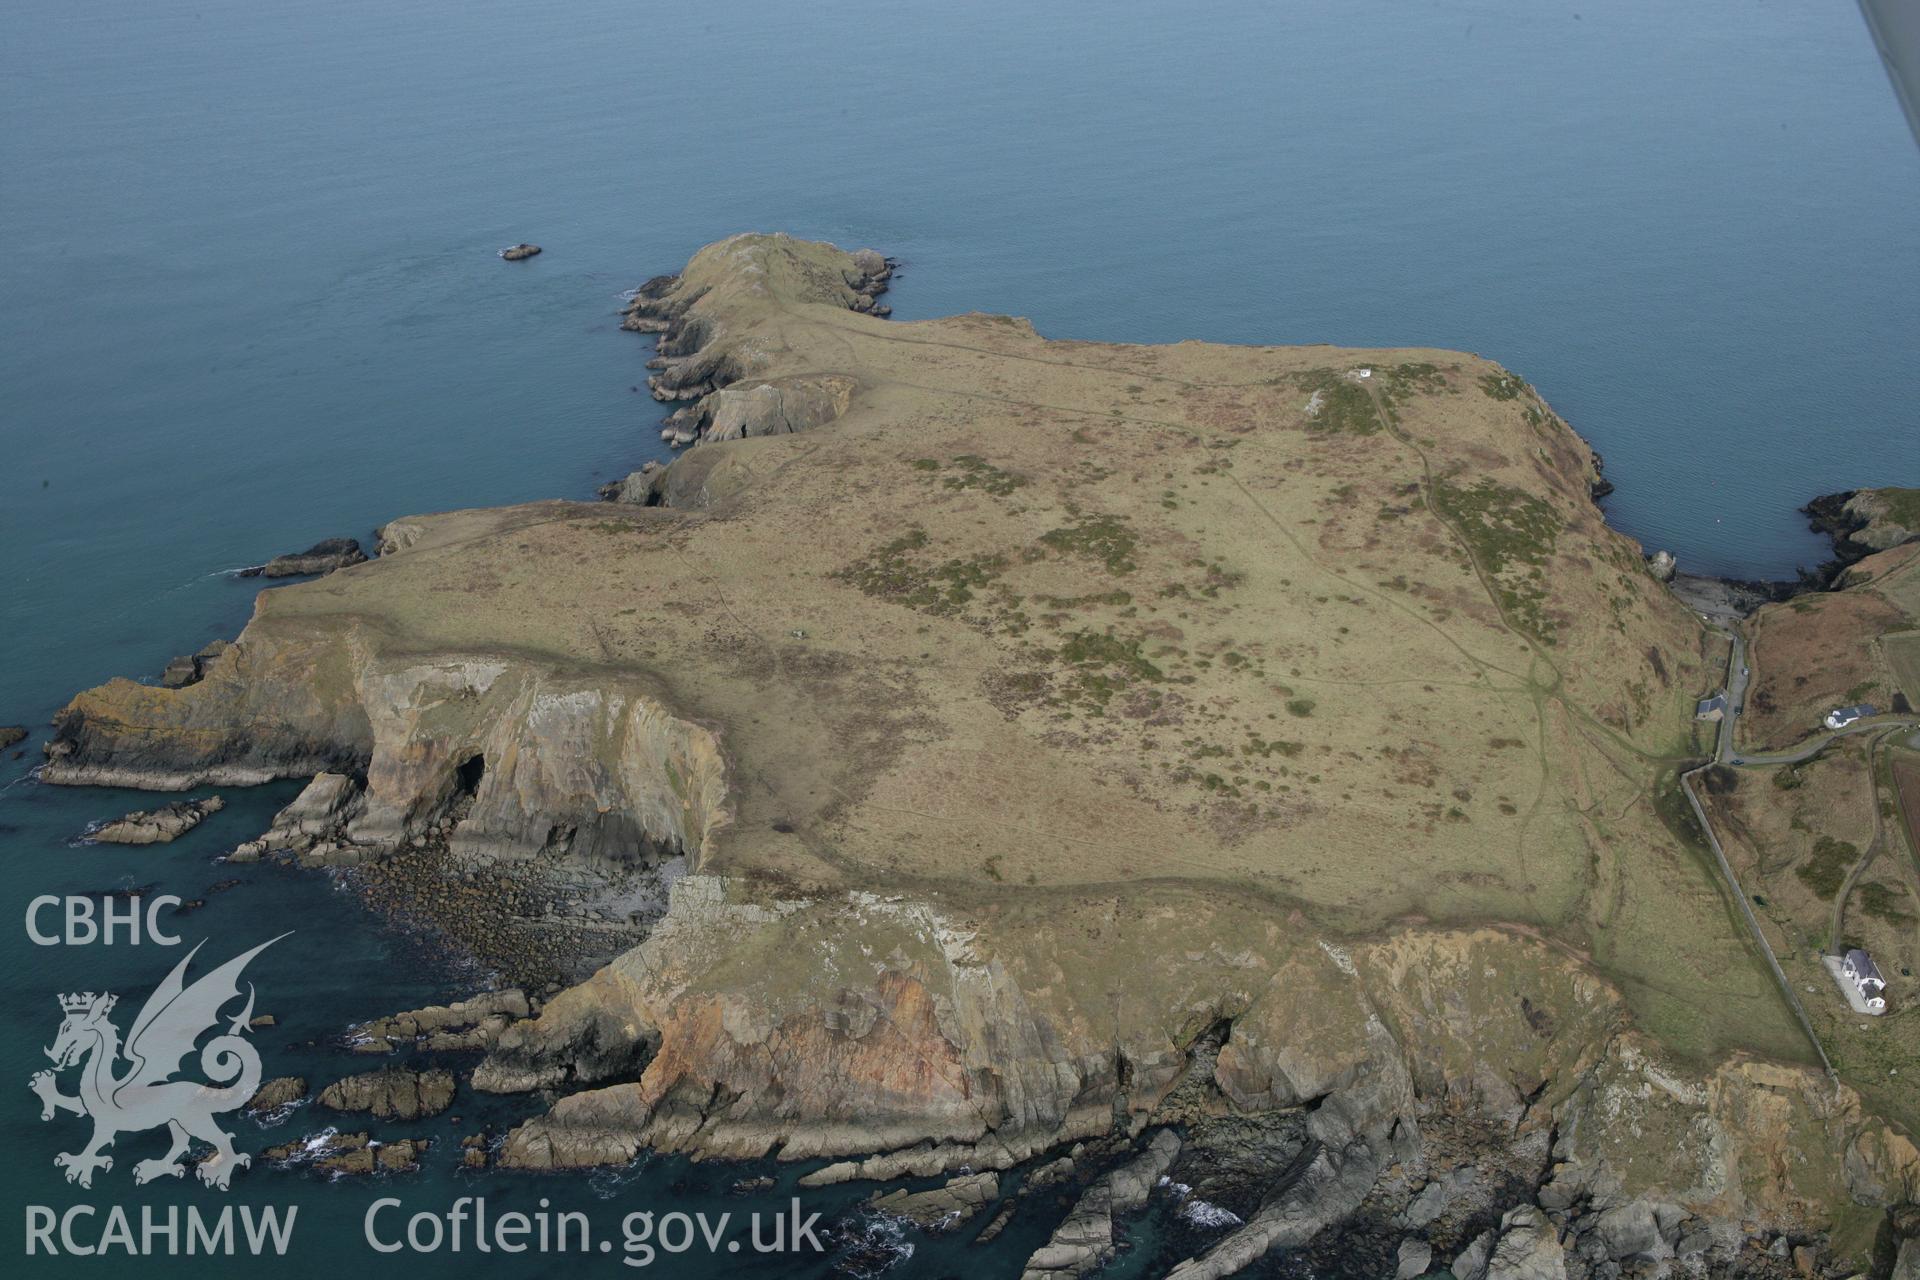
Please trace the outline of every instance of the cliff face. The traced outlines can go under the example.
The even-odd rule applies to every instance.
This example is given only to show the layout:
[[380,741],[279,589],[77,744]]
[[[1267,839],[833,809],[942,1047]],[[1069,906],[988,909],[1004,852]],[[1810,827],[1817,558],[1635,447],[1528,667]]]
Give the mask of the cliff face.
[[[684,849],[692,866],[651,937],[501,1036],[474,1081],[484,1089],[575,1089],[507,1142],[507,1162],[543,1167],[625,1159],[641,1148],[834,1159],[815,1179],[1005,1167],[1064,1142],[1235,1117],[1282,1117],[1305,1137],[1271,1173],[1276,1192],[1201,1274],[1307,1238],[1455,1140],[1531,1189],[1578,1175],[1588,1198],[1668,1196],[1687,1214],[1838,1220],[1854,1195],[1908,1194],[1905,1148],[1793,1065],[1805,1050],[1687,837],[1660,820],[1671,762],[1692,752],[1691,700],[1717,680],[1702,630],[1591,505],[1594,455],[1519,378],[1459,352],[1052,343],[1004,316],[890,325],[875,314],[886,261],[778,236],[726,240],[637,292],[628,326],[660,335],[656,395],[690,401],[705,439],[653,482],[654,505],[559,503],[398,519],[382,530],[380,560],[262,595],[253,622],[204,680],[174,691],[116,682],[75,699],[50,746],[49,780],[176,786],[333,772],[365,776],[366,797],[340,809],[361,852],[396,857],[426,835],[506,873],[554,854],[614,866]],[[1797,1143],[1819,1154],[1788,1168],[1774,1157]]]
[[[648,1148],[740,1157],[837,1158],[809,1181],[930,1175],[960,1169],[1005,1169],[1065,1142],[1132,1134],[1208,1112],[1299,1113],[1324,1176],[1313,1185],[1316,1223],[1356,1209],[1391,1163],[1469,1158],[1488,1169],[1518,1169],[1538,1203],[1558,1215],[1578,1204],[1589,1225],[1610,1212],[1658,1214],[1671,1241],[1688,1221],[1805,1237],[1838,1229],[1858,1240],[1875,1207],[1920,1192],[1920,1154],[1815,1071],[1740,1057],[1702,1065],[1677,1059],[1632,1026],[1625,1002],[1580,959],[1540,939],[1507,930],[1410,928],[1345,946],[1280,927],[1261,910],[1162,890],[1110,900],[959,907],[875,895],[751,900],[721,880],[694,876],[677,885],[672,911],[651,940],[503,1035],[474,1079],[483,1090],[588,1084],[507,1137],[502,1163],[541,1168],[621,1162]],[[1272,1205],[1193,1273],[1221,1274],[1295,1235],[1287,1182],[1277,1171]],[[1477,1144],[1447,1144],[1464,1117],[1484,1127]],[[642,1046],[625,1060],[606,1055],[608,1042]]]
[[858,893],[828,898],[744,900],[720,878],[690,877],[676,884],[672,909],[649,941],[505,1033],[475,1078],[478,1088],[515,1090],[594,1081],[611,1020],[627,1018],[622,1035],[647,1046],[636,1079],[574,1094],[508,1140],[509,1163],[567,1164],[650,1147],[742,1156],[845,1157],[908,1149],[925,1172],[964,1164],[1002,1168],[1061,1141],[1103,1135],[1117,1122],[1140,1129],[1186,1077],[1195,1045],[1225,1032],[1210,1079],[1233,1108],[1251,1112],[1313,1107],[1346,1135],[1383,1135],[1414,1116],[1414,1096],[1467,1102],[1514,1122],[1548,1090],[1565,1094],[1622,1016],[1617,994],[1546,944],[1497,931],[1409,930],[1352,950],[1274,925],[1260,910],[1164,889],[1113,897],[954,907],[945,903]]
[[715,734],[671,715],[645,684],[498,654],[410,654],[379,631],[346,620],[280,619],[276,593],[267,593],[249,630],[205,680],[178,690],[155,689],[120,680],[75,700],[61,715],[44,775],[48,781],[181,789],[208,783],[247,783],[334,770],[365,776],[365,800],[346,827],[350,840],[377,850],[399,846],[469,798],[450,842],[455,853],[516,860],[554,849],[593,863],[655,857],[663,850],[686,851],[696,858],[726,817],[726,766]]

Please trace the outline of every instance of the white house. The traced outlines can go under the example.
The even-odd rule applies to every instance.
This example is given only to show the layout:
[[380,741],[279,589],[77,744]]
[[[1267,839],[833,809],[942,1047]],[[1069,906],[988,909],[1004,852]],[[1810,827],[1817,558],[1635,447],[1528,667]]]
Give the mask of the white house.
[[1869,1010],[1876,1013],[1883,1012],[1886,1007],[1884,993],[1886,982],[1869,954],[1863,949],[1856,948],[1848,951],[1841,962],[1841,976],[1852,984]]
[[1875,715],[1877,709],[1868,703],[1859,705],[1835,708],[1826,715],[1824,723],[1829,730],[1839,730],[1865,717]]

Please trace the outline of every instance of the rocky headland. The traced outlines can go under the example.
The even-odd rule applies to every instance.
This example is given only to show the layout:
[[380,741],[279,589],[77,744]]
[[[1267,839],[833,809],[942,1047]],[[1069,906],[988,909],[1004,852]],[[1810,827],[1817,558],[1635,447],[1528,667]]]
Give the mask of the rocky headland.
[[262,565],[241,570],[238,576],[271,578],[324,575],[337,570],[365,562],[368,558],[356,539],[331,537],[301,552],[277,556]]
[[1850,564],[1867,556],[1920,540],[1920,488],[1878,488],[1842,492],[1815,498],[1805,509],[1813,528],[1833,538],[1837,555],[1843,564]]
[[[500,1164],[550,1169],[627,1161],[643,1150],[817,1161],[809,1182],[942,1178],[941,1193],[898,1204],[935,1219],[985,1206],[988,1174],[1046,1172],[1070,1203],[1027,1275],[1084,1275],[1164,1177],[1213,1207],[1162,1272],[1222,1277],[1283,1248],[1330,1275],[1615,1276],[1672,1268],[1845,1274],[1888,1246],[1920,1186],[1920,1151],[1820,1069],[1737,921],[1677,796],[1675,772],[1704,753],[1692,702],[1721,679],[1725,649],[1594,508],[1595,455],[1519,377],[1454,351],[1059,343],[1006,316],[889,323],[876,301],[891,263],[781,236],[738,236],[636,291],[626,325],[658,336],[654,395],[686,402],[687,452],[600,503],[550,502],[390,521],[376,562],[326,581],[263,592],[244,634],[194,682],[173,690],[118,680],[72,700],[47,747],[46,780],[169,789],[315,778],[263,843],[382,887],[384,905],[480,947],[498,928],[458,930],[493,909],[551,963],[609,946],[607,962],[503,1024],[476,1010],[474,1089],[554,1097],[500,1144]],[[677,863],[659,911],[639,908],[638,879]],[[389,1043],[436,1033],[417,1018],[377,1033]],[[319,1157],[370,1167],[385,1158],[356,1147]]]

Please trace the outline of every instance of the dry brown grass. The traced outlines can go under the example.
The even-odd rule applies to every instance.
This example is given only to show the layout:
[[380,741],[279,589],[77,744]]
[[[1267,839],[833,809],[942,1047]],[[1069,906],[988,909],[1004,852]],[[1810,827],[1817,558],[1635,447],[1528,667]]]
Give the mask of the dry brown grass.
[[[731,757],[733,818],[708,855],[708,868],[797,884],[938,891],[983,902],[1046,891],[1070,901],[1150,884],[1266,904],[1272,919],[1360,933],[1408,918],[1515,921],[1549,931],[1618,979],[1652,1029],[1686,1052],[1738,1045],[1791,1055],[1802,1049],[1700,852],[1666,823],[1674,764],[1697,751],[1691,700],[1717,682],[1698,621],[1645,573],[1638,546],[1608,528],[1587,495],[1592,454],[1530,389],[1490,395],[1512,377],[1487,360],[1449,351],[1110,345],[1042,340],[1024,321],[974,315],[900,325],[808,301],[820,247],[772,240],[697,259],[687,278],[724,290],[724,341],[756,378],[837,371],[859,380],[851,410],[830,428],[697,447],[707,508],[670,510],[559,503],[421,518],[410,550],[311,584],[264,593],[255,629],[315,635],[382,656],[499,653],[648,685],[683,716],[716,727]],[[1310,415],[1312,396],[1357,367],[1373,368],[1372,392]]]

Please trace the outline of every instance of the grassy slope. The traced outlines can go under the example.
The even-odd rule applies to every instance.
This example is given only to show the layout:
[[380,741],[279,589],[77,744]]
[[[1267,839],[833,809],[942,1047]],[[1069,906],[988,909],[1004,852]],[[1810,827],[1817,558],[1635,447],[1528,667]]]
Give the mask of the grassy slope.
[[1754,680],[1740,728],[1742,749],[1776,751],[1816,733],[1826,712],[1836,706],[1867,702],[1886,712],[1900,686],[1883,637],[1911,630],[1920,618],[1920,543],[1872,555],[1850,569],[1845,590],[1807,594],[1779,604],[1766,605],[1748,622]]

